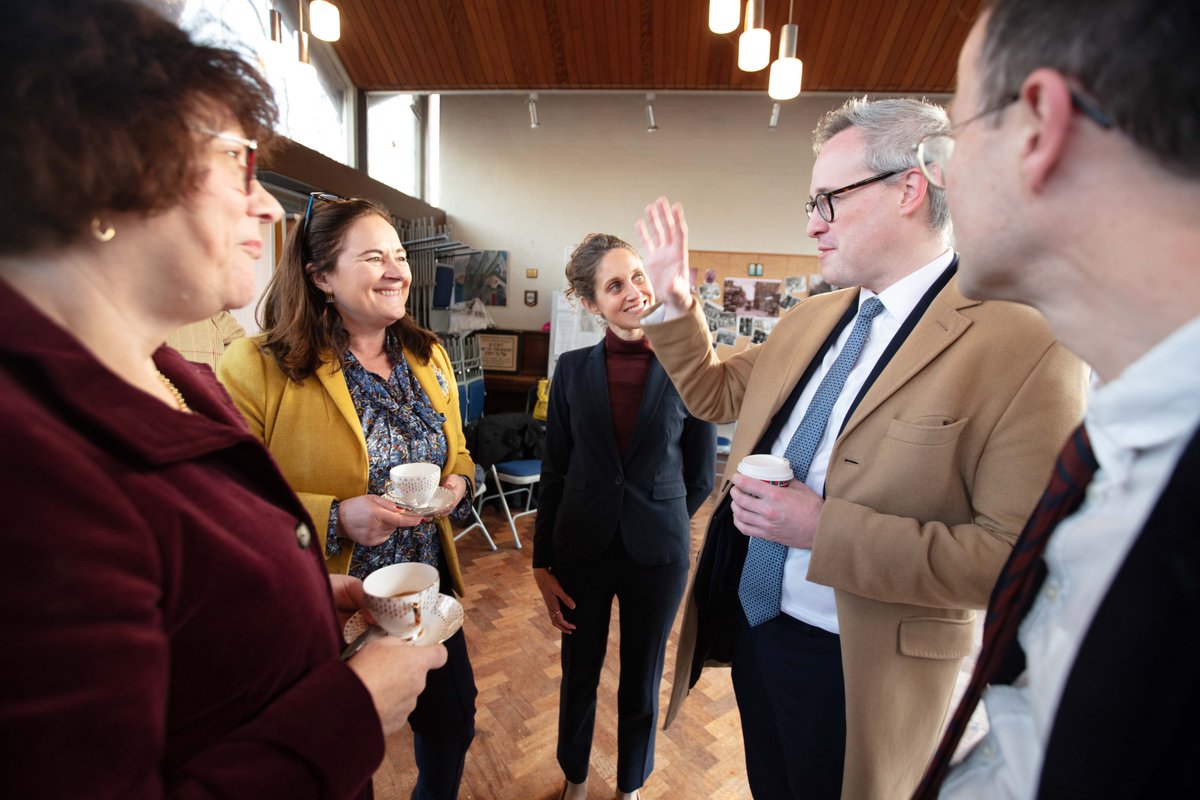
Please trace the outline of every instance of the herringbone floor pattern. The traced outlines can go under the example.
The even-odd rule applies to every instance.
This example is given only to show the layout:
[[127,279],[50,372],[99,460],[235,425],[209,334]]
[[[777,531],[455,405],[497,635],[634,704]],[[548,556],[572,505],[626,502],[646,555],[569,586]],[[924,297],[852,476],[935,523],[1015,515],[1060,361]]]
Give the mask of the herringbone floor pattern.
[[[533,516],[517,520],[524,550],[515,550],[508,525],[489,508],[483,517],[500,550],[491,552],[476,531],[458,541],[467,587],[465,629],[479,692],[477,703],[477,735],[469,752],[460,797],[478,800],[557,800],[563,778],[555,760],[560,638],[551,627],[531,573]],[[655,770],[641,795],[647,800],[673,800],[750,798],[742,752],[740,725],[728,670],[707,670],[669,731],[658,732]],[[597,719],[589,780],[590,800],[609,800],[615,793],[617,657],[618,609],[614,609],[608,656],[598,698]],[[374,781],[378,800],[409,800],[415,779],[410,731],[405,730],[389,738],[387,755]],[[681,613],[672,634],[662,689],[662,714],[666,711]],[[697,549],[711,510],[711,499],[692,522],[693,553]]]

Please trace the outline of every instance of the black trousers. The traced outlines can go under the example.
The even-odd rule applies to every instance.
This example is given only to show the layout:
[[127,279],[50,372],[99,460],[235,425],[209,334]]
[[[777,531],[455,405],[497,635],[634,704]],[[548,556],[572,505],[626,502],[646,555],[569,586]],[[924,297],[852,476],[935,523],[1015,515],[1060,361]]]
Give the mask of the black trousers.
[[619,531],[608,550],[595,563],[556,565],[554,574],[577,605],[574,610],[564,608],[564,617],[578,628],[562,638],[562,669],[557,756],[566,778],[577,783],[586,780],[595,720],[596,694],[606,653],[613,597],[620,604],[620,673],[618,695],[617,787],[629,793],[641,787],[652,772],[660,685],[668,636],[686,584],[688,561],[647,567],[633,562],[623,548]]
[[749,783],[754,800],[838,800],[841,793],[846,734],[844,686],[839,637],[784,614],[751,629],[739,604],[732,667],[732,678],[742,725]]
[[[447,664],[428,673],[426,684],[408,721],[413,731],[415,760],[418,771],[418,780],[412,796],[415,800],[453,800],[457,797],[464,769],[466,754],[475,734],[475,704],[477,690],[466,646],[464,632],[460,630],[444,643],[448,653]],[[448,573],[443,571],[442,592],[450,592]]]

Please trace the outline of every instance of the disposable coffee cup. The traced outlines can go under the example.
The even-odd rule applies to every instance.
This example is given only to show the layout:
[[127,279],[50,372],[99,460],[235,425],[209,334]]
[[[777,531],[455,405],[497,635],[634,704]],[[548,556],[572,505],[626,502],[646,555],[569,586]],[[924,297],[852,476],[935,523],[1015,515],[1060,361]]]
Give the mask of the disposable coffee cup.
[[769,483],[776,486],[788,486],[794,476],[790,463],[784,458],[767,454],[756,454],[744,457],[738,464],[738,472],[749,477]]
[[414,639],[422,633],[422,619],[428,619],[438,599],[439,581],[438,569],[423,563],[403,563],[386,566],[368,575],[363,582],[364,598],[365,605],[380,626],[392,636],[407,640]]

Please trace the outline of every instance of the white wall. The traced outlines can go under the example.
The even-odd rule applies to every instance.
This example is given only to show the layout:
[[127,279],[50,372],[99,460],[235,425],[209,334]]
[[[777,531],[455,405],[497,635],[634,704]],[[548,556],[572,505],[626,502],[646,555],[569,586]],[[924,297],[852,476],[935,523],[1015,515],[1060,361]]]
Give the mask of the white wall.
[[[602,231],[620,236],[640,247],[633,227],[646,205],[662,194],[683,203],[690,228],[690,249],[815,255],[812,242],[805,235],[804,207],[812,164],[811,133],[822,113],[843,103],[845,96],[827,94],[802,97],[783,105],[777,131],[768,130],[771,102],[765,93],[658,94],[654,106],[659,131],[647,134],[643,94],[542,94],[538,104],[541,127],[530,129],[525,95],[447,95],[442,97],[440,207],[446,209],[457,238],[479,248],[510,251],[508,306],[489,308],[499,327],[537,330],[548,320],[552,289],[563,286],[564,251],[590,232]],[[525,289],[539,290],[539,306],[527,309],[523,302]],[[538,279],[525,279],[526,268],[539,268]]]

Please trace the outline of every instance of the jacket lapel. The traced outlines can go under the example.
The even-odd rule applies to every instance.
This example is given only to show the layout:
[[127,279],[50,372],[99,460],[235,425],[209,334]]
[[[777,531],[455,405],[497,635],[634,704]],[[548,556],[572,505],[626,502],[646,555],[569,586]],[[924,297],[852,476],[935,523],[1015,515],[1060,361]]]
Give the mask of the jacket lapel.
[[361,444],[365,453],[366,445],[361,423],[354,407],[353,402],[342,371],[335,360],[328,357],[316,371],[316,376],[340,413],[345,421]]
[[652,358],[650,364],[638,412],[634,430],[627,446],[624,462],[628,462],[636,451],[650,423],[657,415],[665,389],[667,381],[666,373],[659,363],[656,358]]
[[906,340],[867,392],[842,431],[839,440],[849,434],[870,414],[920,372],[941,353],[955,342],[972,324],[969,319],[958,313],[959,309],[975,305],[980,301],[966,299],[959,291],[956,276],[946,286],[933,300]]
[[[448,390],[440,384],[435,371],[436,367],[432,354],[429,364],[420,364],[414,356],[406,349],[403,354],[413,374],[424,391],[434,410],[447,416],[449,402]],[[443,379],[448,381],[452,378],[443,374]]]
[[[753,429],[748,428],[740,438],[746,451],[731,454],[730,463],[735,464],[757,444],[775,416],[787,401],[791,393],[822,346],[849,306],[857,300],[858,289],[839,291],[822,301],[823,307],[816,311],[806,330],[801,333],[794,343],[787,341],[787,352],[776,354],[765,348],[756,366],[755,375],[761,372],[769,376],[767,385],[760,386],[751,384],[752,394],[748,394],[744,400],[738,422],[739,430],[748,422],[753,422]],[[781,368],[764,368],[768,358],[777,365]],[[771,348],[771,338],[762,347]],[[765,405],[766,398],[771,398],[769,407]]]
[[607,383],[606,360],[606,352],[603,338],[589,352],[585,365],[587,393],[592,403],[591,418],[598,421],[597,428],[613,458],[614,463],[620,463],[619,450],[617,446]]

